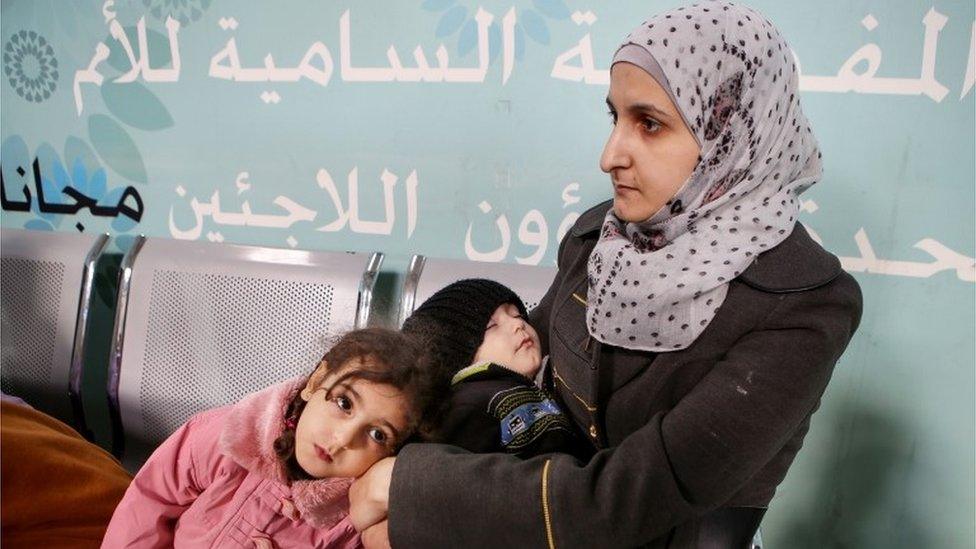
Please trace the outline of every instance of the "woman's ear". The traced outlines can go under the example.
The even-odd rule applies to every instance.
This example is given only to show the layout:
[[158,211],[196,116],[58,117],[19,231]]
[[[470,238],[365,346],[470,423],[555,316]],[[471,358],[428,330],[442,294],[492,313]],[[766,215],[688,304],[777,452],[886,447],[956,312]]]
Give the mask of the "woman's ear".
[[301,390],[300,397],[306,402],[310,399],[312,394],[319,388],[326,377],[328,373],[328,367],[327,362],[323,360],[319,364],[314,372],[310,376],[305,387]]

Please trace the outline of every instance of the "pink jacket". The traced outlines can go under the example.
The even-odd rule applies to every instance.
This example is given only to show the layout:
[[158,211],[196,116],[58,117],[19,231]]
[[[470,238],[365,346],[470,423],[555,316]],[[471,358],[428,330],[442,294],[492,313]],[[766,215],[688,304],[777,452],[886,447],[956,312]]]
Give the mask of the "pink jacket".
[[304,547],[361,548],[359,536],[349,521],[347,491],[353,479],[329,479],[288,482],[282,465],[273,452],[273,442],[282,432],[286,404],[305,381],[295,379],[254,393],[236,404],[204,412],[193,417],[158,448],[135,477],[115,511],[102,544],[102,548],[143,547],[252,547],[265,548]]

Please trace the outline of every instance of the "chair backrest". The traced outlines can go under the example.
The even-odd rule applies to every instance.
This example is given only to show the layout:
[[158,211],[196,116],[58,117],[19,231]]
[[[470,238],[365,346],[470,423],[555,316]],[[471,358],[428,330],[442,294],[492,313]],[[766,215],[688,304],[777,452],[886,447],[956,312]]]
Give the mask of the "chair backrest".
[[197,412],[235,402],[247,394],[292,377],[310,373],[336,337],[349,330],[367,325],[372,290],[383,254],[335,253],[139,238],[123,260],[108,383],[109,400],[115,429],[114,449],[128,469],[135,470],[161,441]]
[[104,234],[86,234],[8,229],[1,229],[0,234],[0,307],[2,311],[2,345],[0,349],[0,388],[5,393],[20,397],[33,406],[72,425],[84,435],[89,436],[83,412],[81,396],[82,360],[95,264],[109,238]]
[[495,280],[513,289],[525,302],[526,309],[530,311],[537,305],[547,291],[557,272],[556,267],[548,267],[428,258],[422,255],[414,255],[405,278],[401,294],[398,323],[400,327],[414,309],[421,304],[434,293],[449,284],[458,280],[470,278],[486,278]]

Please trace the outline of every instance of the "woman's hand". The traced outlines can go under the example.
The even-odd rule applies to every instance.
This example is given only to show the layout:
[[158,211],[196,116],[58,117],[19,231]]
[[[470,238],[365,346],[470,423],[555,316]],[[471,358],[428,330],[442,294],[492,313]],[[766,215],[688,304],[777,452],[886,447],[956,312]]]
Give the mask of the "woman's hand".
[[361,540],[366,549],[391,549],[388,532],[388,521],[384,520],[362,531]]
[[395,458],[389,457],[379,461],[353,483],[349,490],[350,510],[350,518],[353,525],[358,531],[363,532],[370,527],[386,520],[388,509],[390,485]]

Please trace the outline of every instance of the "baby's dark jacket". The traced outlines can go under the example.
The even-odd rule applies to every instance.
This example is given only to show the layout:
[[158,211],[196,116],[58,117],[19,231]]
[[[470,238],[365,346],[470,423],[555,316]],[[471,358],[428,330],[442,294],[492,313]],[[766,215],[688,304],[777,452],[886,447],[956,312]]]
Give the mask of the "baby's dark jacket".
[[574,427],[552,396],[537,387],[527,377],[494,363],[481,363],[462,369],[453,377],[450,407],[437,433],[436,441],[460,447],[475,453],[508,453],[525,458],[556,452],[574,455],[582,459],[589,456],[592,451],[575,434]]

